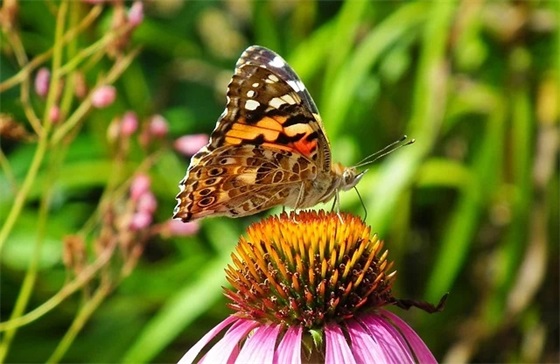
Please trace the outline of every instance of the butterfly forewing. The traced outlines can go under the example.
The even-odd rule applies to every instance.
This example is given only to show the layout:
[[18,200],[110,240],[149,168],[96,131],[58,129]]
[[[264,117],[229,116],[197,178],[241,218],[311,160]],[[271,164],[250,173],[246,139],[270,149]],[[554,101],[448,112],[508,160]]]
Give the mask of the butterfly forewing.
[[178,203],[173,217],[186,221],[202,217],[224,215],[233,217],[250,215],[277,205],[283,205],[295,207],[311,206],[320,201],[331,182],[331,169],[330,148],[315,104],[299,78],[287,63],[275,53],[263,47],[251,46],[243,53],[237,63],[235,72],[228,86],[226,108],[218,120],[215,130],[211,134],[209,144],[193,156],[187,174],[180,184],[181,190],[177,197]]

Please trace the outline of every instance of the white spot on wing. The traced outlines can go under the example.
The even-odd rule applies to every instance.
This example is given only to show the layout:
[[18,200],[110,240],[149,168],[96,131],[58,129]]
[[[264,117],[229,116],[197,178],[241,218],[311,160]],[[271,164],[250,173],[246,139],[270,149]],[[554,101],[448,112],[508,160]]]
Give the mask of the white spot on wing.
[[279,78],[272,74],[269,74],[268,76],[268,80],[271,80],[273,82],[278,82],[279,80]]
[[285,63],[281,57],[279,56],[275,56],[275,58],[269,62],[269,65],[273,67],[280,68],[284,67]]
[[256,88],[260,85],[258,84],[260,83],[256,82],[252,84],[252,87]]
[[258,101],[254,100],[247,100],[245,104],[245,108],[252,111],[257,109],[260,105],[260,104]]
[[281,106],[285,104],[288,104],[292,105],[296,104],[296,100],[290,95],[288,94],[281,97],[277,97],[273,98],[269,101],[269,105],[272,107],[277,109]]
[[276,98],[272,98],[269,102],[269,105],[274,108],[279,109],[281,105],[285,104],[285,102],[281,99],[277,97],[274,97]]
[[300,92],[305,90],[305,87],[301,81],[297,80],[288,80],[287,83],[296,91]]
[[250,98],[254,97],[255,95],[255,91],[251,90],[249,90],[248,92],[247,90],[246,96]]

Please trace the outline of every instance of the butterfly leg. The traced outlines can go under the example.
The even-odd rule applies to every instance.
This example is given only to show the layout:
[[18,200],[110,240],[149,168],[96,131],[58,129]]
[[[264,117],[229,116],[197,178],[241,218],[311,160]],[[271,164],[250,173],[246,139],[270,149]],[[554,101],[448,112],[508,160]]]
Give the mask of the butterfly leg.
[[340,205],[339,190],[337,189],[335,193],[332,210],[333,212],[336,205],[336,212],[339,219],[341,223],[345,223],[344,222],[340,213]]
[[[296,200],[296,203],[294,207],[294,211],[298,209],[299,209],[300,204],[303,203],[304,197],[304,188],[305,186],[303,182],[299,191],[298,196]],[[294,218],[294,223],[298,223],[297,222]],[[294,216],[295,218],[295,215]]]

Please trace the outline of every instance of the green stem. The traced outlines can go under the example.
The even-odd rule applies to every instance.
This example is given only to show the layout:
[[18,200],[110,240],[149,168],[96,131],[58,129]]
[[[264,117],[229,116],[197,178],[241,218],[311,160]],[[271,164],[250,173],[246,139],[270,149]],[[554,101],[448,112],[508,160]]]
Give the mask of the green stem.
[[[60,126],[53,135],[52,141],[53,145],[60,143],[65,136],[72,130],[73,130],[91,108],[91,91],[89,97],[81,103],[73,114],[68,118],[64,124]],[[98,85],[105,84],[112,84],[127,68],[138,53],[140,49],[135,49],[125,56],[116,62],[106,77],[99,82]]]
[[[31,75],[33,71],[50,58],[54,51],[54,49],[52,48],[37,56],[18,72],[13,76],[0,83],[0,93],[18,85]],[[88,14],[77,27],[68,31],[62,38],[62,44],[64,45],[74,38],[83,30],[88,28],[101,13],[103,9],[103,5],[95,5]]]
[[70,327],[60,342],[51,356],[47,361],[47,363],[58,363],[62,358],[77,336],[80,331],[86,323],[103,301],[107,297],[111,291],[111,284],[105,278],[91,299],[87,301],[75,318]]
[[114,252],[116,247],[116,242],[111,242],[103,251],[96,261],[85,269],[72,281],[68,283],[55,295],[38,307],[24,315],[12,320],[0,323],[0,332],[12,330],[12,329],[26,325],[38,319],[56,307],[68,297],[80,289],[96,275],[98,271],[104,267],[108,263]]
[[[63,36],[67,11],[69,2],[65,1],[60,4],[57,16],[54,45],[53,50],[53,77],[52,77],[44,113],[44,127],[40,135],[39,143],[36,150],[30,169],[27,174],[22,187],[16,197],[15,202],[10,212],[6,223],[0,232],[0,252],[12,229],[25,203],[29,191],[35,179],[47,151],[49,134],[52,124],[50,118],[50,110],[55,103],[57,90],[59,89],[60,77],[58,77],[58,71],[62,62],[62,44],[61,40]],[[12,319],[20,317],[24,312],[32,292],[35,283],[43,238],[43,234],[39,230],[37,240],[34,249],[33,257],[30,262],[23,284],[15,304],[14,309],[10,317]],[[0,345],[0,362],[4,361],[17,331],[16,327],[7,331]],[[46,208],[43,204],[40,214],[44,216],[46,212]],[[43,199],[43,203],[48,202]]]

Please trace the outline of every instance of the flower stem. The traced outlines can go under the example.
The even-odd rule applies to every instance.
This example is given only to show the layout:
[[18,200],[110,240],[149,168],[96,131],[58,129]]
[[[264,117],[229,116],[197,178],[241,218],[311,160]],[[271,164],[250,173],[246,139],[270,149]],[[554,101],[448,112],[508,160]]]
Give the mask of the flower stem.
[[86,303],[82,308],[73,321],[72,324],[60,342],[51,356],[46,362],[49,363],[58,363],[62,358],[69,348],[78,334],[85,324],[108,295],[111,291],[112,287],[108,279],[103,279],[102,283],[98,288],[93,296]]
[[[36,177],[47,151],[49,134],[52,124],[50,121],[49,110],[55,102],[60,79],[58,76],[58,70],[62,61],[62,44],[61,40],[63,36],[66,17],[68,9],[68,2],[64,1],[59,5],[56,23],[55,37],[53,49],[53,75],[46,104],[44,115],[44,126],[39,136],[39,142],[30,168],[27,174],[23,184],[17,195],[13,206],[8,215],[8,219],[0,231],[0,252],[15,223],[22,209],[27,197],[29,191]],[[25,310],[35,283],[42,239],[39,235],[35,245],[35,251],[34,256],[30,263],[27,273],[10,318],[12,319],[20,317]],[[3,362],[8,352],[11,343],[18,329],[14,327],[6,331],[5,335],[0,345],[0,362]],[[47,208],[43,206],[43,212]],[[47,202],[43,199],[43,203]]]

